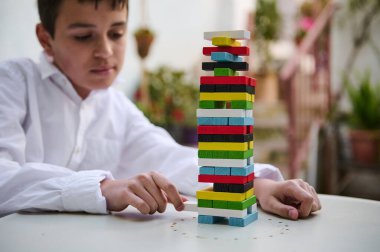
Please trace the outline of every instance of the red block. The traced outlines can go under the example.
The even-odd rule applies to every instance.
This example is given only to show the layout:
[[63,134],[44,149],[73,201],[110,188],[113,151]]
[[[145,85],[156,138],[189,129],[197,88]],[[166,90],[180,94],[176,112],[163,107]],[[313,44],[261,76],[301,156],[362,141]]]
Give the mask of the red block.
[[215,85],[219,84],[226,85],[231,85],[235,84],[242,85],[246,85],[255,86],[256,84],[256,79],[245,76],[201,76],[200,79],[200,84],[210,84]]
[[206,175],[202,174],[198,175],[198,182],[217,183],[236,184],[244,184],[249,182],[253,180],[254,178],[254,173],[252,173],[247,176],[235,176],[215,175]]
[[245,47],[204,47],[203,50],[203,54],[207,56],[210,56],[212,52],[225,52],[230,53],[234,55],[249,56],[250,52],[250,51],[249,47],[243,46]]
[[246,126],[206,126],[200,125],[202,126],[198,126],[198,134],[244,134],[248,134],[253,133],[253,127],[252,125]]

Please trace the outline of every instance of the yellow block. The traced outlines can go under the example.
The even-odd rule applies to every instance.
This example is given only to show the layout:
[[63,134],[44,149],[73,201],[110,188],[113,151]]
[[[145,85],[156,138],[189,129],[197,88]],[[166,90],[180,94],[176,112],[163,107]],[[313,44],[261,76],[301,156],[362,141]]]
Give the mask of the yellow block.
[[200,100],[222,101],[228,101],[239,100],[252,101],[252,99],[255,98],[251,95],[247,93],[231,92],[232,93],[224,92],[201,92],[200,95]]
[[241,44],[240,42],[230,38],[226,37],[215,37],[213,38],[212,39],[212,44],[216,46],[241,46]]
[[249,149],[253,149],[254,148],[254,144],[253,141],[250,141],[249,144]]
[[247,199],[252,196],[254,195],[254,188],[252,188],[246,192],[245,193],[245,198]]
[[208,188],[208,189],[197,191],[196,194],[197,199],[217,200],[228,201],[242,201],[246,199],[247,199],[253,195],[253,189],[251,189],[244,193],[238,193],[220,192],[216,192],[212,191],[212,188]]
[[199,150],[212,150],[219,151],[217,150],[234,151],[244,151],[248,150],[248,142],[243,143],[227,142],[199,142],[198,145]]
[[253,94],[251,98],[251,101],[254,102],[255,100],[255,95]]

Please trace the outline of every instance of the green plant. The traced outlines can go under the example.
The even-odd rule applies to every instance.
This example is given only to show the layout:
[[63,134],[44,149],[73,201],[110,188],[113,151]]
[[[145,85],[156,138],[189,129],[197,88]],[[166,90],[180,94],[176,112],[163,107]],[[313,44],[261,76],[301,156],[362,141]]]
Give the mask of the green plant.
[[380,82],[376,83],[371,83],[371,78],[368,70],[366,73],[358,77],[357,85],[349,81],[349,79],[345,77],[344,84],[348,92],[349,99],[351,103],[352,107],[352,111],[349,115],[349,122],[350,126],[357,129],[376,130],[380,130]]
[[138,92],[135,97],[137,105],[151,121],[152,123],[166,128],[170,128],[178,126],[183,127],[196,127],[196,110],[198,106],[199,92],[199,87],[187,79],[185,73],[182,71],[177,71],[165,66],[163,66],[154,71],[147,73],[148,90],[150,99],[150,107],[145,108],[141,105]]
[[279,27],[280,27],[281,17],[277,9],[277,0],[258,0],[256,8],[254,23],[255,30],[254,31],[254,39],[256,43],[258,56],[260,59],[261,64],[259,72],[267,72],[272,66],[273,62],[273,58],[269,50],[269,43],[278,39]]

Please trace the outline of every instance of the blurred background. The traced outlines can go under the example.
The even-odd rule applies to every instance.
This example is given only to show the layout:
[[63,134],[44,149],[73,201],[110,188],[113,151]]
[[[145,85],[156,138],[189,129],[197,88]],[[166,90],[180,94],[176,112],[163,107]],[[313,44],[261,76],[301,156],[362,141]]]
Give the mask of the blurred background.
[[[199,86],[199,77],[204,74],[201,69],[201,62],[210,60],[202,55],[202,47],[211,44],[203,39],[203,31],[248,29],[253,37],[247,45],[251,47],[251,57],[244,59],[250,63],[250,71],[246,74],[257,79],[254,109],[255,123],[255,162],[271,163],[281,169],[286,178],[303,178],[316,187],[319,193],[334,194],[380,200],[380,32],[380,0],[374,0],[200,0],[130,0],[128,45],[125,65],[115,86],[122,91],[140,107],[152,122],[167,129],[179,143],[191,146],[197,146],[195,110],[198,106]],[[38,21],[36,2],[29,0],[2,0],[0,4],[0,61],[17,57],[29,57],[37,61],[41,50],[35,35],[35,25]]]

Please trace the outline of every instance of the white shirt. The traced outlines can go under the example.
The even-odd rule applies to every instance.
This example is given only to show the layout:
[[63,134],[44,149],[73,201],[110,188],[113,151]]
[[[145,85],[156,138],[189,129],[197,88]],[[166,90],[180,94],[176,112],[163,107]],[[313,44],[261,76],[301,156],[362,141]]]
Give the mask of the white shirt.
[[[160,172],[175,184],[181,193],[194,195],[196,191],[206,185],[198,182],[197,149],[178,145],[164,129],[152,125],[147,119],[124,94],[112,88],[94,91],[84,100],[80,98],[67,78],[52,64],[47,56],[42,55],[38,65],[27,58],[0,63],[0,216],[19,211],[38,211],[43,210],[66,211],[83,211],[91,213],[107,213],[106,202],[100,191],[100,182],[106,178],[127,178],[143,172],[154,170]],[[264,177],[276,180],[283,180],[278,169],[270,165],[255,164],[255,177]]]

